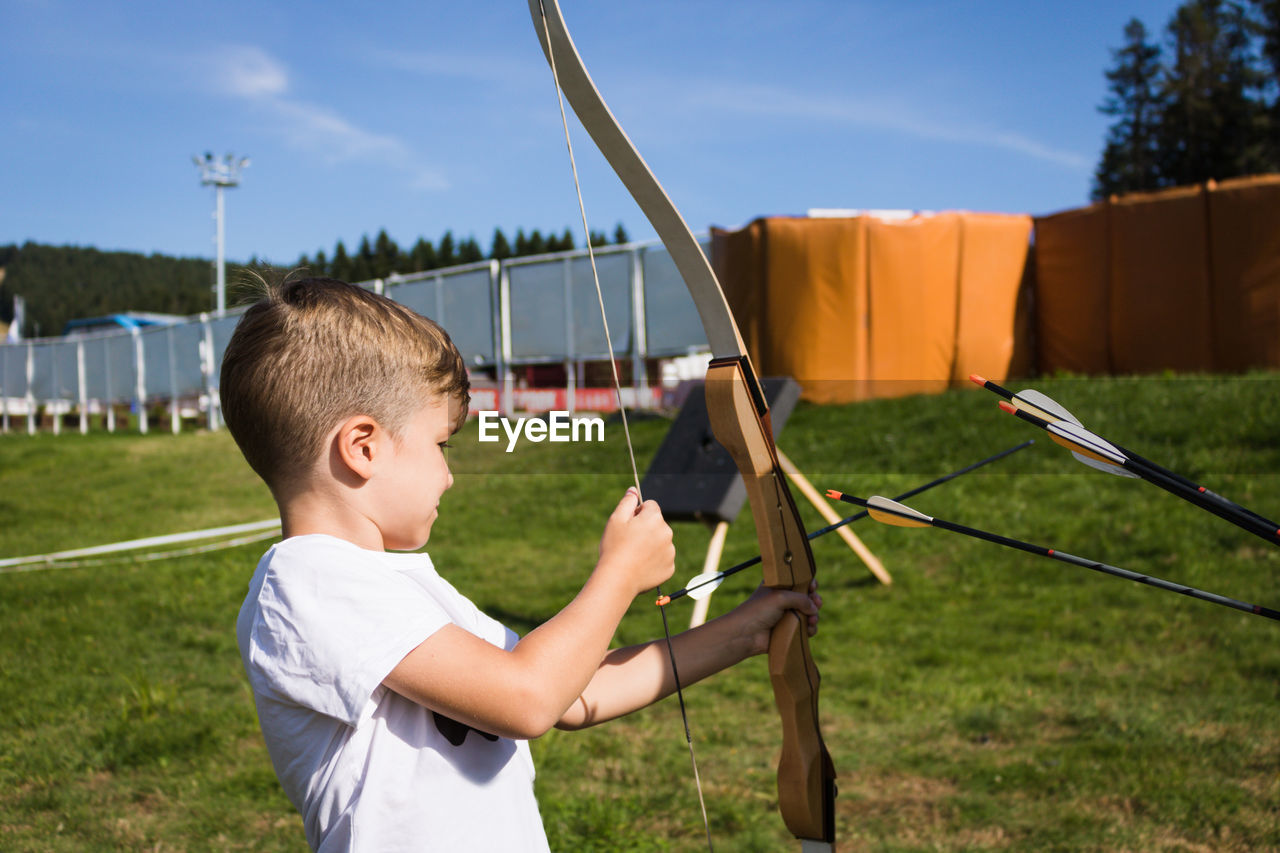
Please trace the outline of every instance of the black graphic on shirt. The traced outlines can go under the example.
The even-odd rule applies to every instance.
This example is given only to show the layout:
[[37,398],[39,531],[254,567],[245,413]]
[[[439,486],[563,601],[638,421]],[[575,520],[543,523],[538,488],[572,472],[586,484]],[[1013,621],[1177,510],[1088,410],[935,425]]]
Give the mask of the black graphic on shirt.
[[457,747],[462,745],[468,733],[473,731],[490,741],[496,741],[499,737],[479,730],[434,711],[432,711],[436,726],[439,731],[452,746]]

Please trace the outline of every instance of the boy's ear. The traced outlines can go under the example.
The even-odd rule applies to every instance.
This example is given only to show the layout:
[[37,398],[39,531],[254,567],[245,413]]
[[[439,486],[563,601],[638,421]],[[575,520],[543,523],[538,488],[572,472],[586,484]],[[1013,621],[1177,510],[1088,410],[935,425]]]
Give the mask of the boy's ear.
[[367,415],[358,414],[350,417],[341,424],[334,438],[333,447],[336,460],[341,466],[361,480],[369,480],[373,473],[373,464],[383,449],[384,444],[389,438],[388,434],[375,419]]

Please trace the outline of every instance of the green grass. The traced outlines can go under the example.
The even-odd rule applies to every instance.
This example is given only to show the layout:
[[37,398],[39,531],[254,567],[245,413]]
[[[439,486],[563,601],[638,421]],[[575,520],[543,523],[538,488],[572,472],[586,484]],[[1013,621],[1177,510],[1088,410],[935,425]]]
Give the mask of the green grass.
[[[895,577],[893,586],[879,586],[835,536],[814,543],[826,606],[813,649],[822,673],[823,731],[839,773],[838,828],[843,850],[1280,850],[1280,624],[939,531],[879,527],[863,521],[855,528]],[[234,642],[234,620],[261,544],[175,560],[0,574],[0,848],[7,851],[118,850],[304,850],[300,821],[277,786],[262,744]],[[1105,476],[1081,467],[1032,428],[996,410],[992,395],[974,391],[836,407],[800,406],[787,425],[780,444],[818,488],[891,495],[1033,436],[1036,447],[912,500],[921,511],[1274,607],[1280,606],[1280,550],[1143,483]],[[619,425],[610,422],[604,445],[522,444],[514,454],[476,442],[474,425],[454,442],[455,489],[447,495],[430,549],[440,570],[484,609],[522,632],[551,615],[573,595],[591,566],[602,522],[630,479]],[[0,556],[16,556],[271,517],[273,506],[225,434],[0,437]],[[1267,515],[1280,516],[1280,388],[1274,373],[1246,377],[1036,381],[1096,431]],[[539,799],[554,850],[705,850],[678,709],[671,701],[586,733],[554,732],[534,743]],[[688,690],[689,711],[717,850],[793,850],[776,812],[774,768],[780,733],[762,658]],[[698,571],[709,535],[698,525],[678,524],[679,582]],[[648,599],[638,601],[618,632],[620,644],[660,635],[661,621]],[[636,418],[631,425],[642,469],[666,433],[666,421]],[[749,512],[731,530],[724,564],[755,553]],[[743,573],[715,594],[713,615],[741,600],[756,581]],[[688,620],[687,601],[670,610],[675,625]],[[807,504],[801,508],[811,529],[823,523]]]

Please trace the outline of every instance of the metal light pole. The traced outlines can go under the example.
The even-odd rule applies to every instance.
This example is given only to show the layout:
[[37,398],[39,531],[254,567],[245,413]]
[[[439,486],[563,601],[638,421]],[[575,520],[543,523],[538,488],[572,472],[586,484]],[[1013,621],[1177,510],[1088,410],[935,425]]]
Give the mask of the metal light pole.
[[215,217],[216,221],[216,314],[221,317],[225,312],[225,281],[224,188],[238,186],[241,170],[251,164],[247,157],[236,159],[230,152],[219,161],[211,152],[206,152],[203,158],[197,156],[193,157],[194,164],[200,169],[202,185],[215,187],[216,201]]

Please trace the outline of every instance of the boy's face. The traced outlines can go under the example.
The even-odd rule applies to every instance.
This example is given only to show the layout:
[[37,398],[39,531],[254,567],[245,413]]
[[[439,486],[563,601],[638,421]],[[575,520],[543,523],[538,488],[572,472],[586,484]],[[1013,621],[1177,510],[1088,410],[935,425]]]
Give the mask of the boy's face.
[[442,495],[454,482],[444,455],[453,422],[450,416],[449,401],[444,398],[436,398],[410,419],[398,442],[392,442],[390,455],[384,457],[378,492],[380,509],[378,523],[386,550],[409,551],[422,547],[428,541]]

